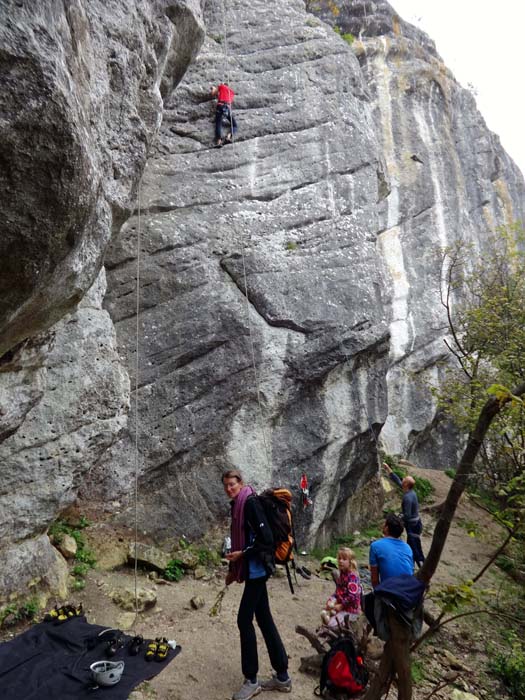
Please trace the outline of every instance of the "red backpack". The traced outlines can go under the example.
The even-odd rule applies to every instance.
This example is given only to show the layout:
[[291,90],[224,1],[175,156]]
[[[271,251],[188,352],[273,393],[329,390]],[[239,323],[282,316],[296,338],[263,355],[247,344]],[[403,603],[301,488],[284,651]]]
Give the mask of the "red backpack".
[[368,681],[368,673],[361,656],[357,655],[354,644],[351,638],[345,637],[335,641],[331,648],[324,656],[321,672],[320,689],[322,695],[325,689],[335,692],[343,691],[349,696],[357,695],[363,691]]

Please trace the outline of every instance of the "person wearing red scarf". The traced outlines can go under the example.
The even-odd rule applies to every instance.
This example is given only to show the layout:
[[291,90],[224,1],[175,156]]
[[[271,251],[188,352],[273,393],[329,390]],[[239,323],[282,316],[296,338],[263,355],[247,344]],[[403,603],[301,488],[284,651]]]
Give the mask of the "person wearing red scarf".
[[[245,680],[240,689],[232,695],[232,700],[249,700],[263,690],[291,691],[292,682],[288,674],[288,657],[271,613],[266,582],[275,569],[273,550],[273,536],[262,507],[252,487],[244,484],[240,472],[230,469],[223,474],[222,481],[225,493],[231,500],[231,529],[232,551],[225,555],[229,562],[229,570],[225,580],[227,585],[236,582],[245,584],[237,618],[241,645],[241,665]],[[269,679],[261,681],[257,680],[258,666],[257,641],[253,620],[254,616],[264,638],[271,664],[276,673]]]

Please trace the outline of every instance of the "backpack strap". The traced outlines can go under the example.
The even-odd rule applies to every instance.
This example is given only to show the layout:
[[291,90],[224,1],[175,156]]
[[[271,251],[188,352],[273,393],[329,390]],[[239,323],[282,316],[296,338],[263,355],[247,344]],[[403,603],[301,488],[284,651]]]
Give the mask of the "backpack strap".
[[294,594],[294,590],[288,562],[287,562],[283,565],[285,566],[288,582],[292,595]]

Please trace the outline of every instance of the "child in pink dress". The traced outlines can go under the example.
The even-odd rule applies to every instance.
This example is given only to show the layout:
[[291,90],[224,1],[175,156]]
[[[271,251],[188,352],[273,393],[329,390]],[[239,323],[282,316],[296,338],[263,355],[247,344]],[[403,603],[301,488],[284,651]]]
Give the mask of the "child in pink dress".
[[354,552],[350,548],[341,547],[338,552],[337,557],[339,573],[335,592],[327,601],[325,608],[320,615],[324,625],[331,627],[337,627],[339,623],[343,623],[344,619],[348,615],[351,622],[355,621],[361,613],[361,606],[362,588],[358,571],[357,563]]

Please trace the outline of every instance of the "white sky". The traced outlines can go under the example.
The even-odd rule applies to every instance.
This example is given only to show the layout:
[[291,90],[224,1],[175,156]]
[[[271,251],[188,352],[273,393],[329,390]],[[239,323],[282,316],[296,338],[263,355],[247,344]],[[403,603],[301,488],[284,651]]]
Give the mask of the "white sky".
[[500,137],[503,147],[525,174],[525,100],[523,82],[523,69],[525,64],[523,31],[525,26],[525,3],[519,0],[417,0],[388,0],[401,17],[424,31],[434,40],[438,52],[462,86],[467,87],[471,84],[475,87],[478,107],[490,130]]

